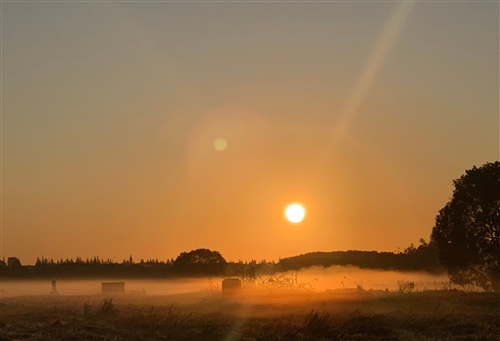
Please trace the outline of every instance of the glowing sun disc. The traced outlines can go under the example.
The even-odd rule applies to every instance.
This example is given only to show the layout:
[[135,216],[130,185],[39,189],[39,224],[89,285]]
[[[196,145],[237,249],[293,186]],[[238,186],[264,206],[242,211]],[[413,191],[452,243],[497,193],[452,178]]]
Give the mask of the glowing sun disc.
[[294,224],[298,224],[299,223],[304,219],[305,215],[305,210],[303,206],[301,204],[297,203],[292,203],[288,205],[287,205],[284,212],[286,217],[288,221]]

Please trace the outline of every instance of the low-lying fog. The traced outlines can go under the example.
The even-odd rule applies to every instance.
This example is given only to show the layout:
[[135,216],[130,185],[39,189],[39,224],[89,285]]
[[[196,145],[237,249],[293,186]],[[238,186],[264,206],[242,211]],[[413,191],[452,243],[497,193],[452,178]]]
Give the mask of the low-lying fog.
[[[333,266],[328,268],[318,267],[313,267],[301,270],[297,274],[297,282],[304,284],[308,287],[309,282],[314,289],[321,292],[327,290],[359,288],[366,290],[385,290],[394,291],[398,289],[398,282],[405,281],[410,281],[415,283],[414,291],[433,290],[437,290],[444,289],[449,283],[448,275],[444,274],[436,275],[424,272],[413,272],[385,271],[369,269],[361,269],[354,267]],[[284,275],[293,275],[290,272]]]
[[[56,288],[58,293],[62,295],[93,295],[101,293],[101,282],[125,282],[125,293],[144,293],[150,295],[166,295],[193,292],[198,292],[204,290],[210,290],[211,285],[217,287],[217,283],[220,289],[222,279],[213,279],[203,278],[201,279],[183,279],[161,280],[139,279],[80,279],[76,280],[66,279],[61,279],[56,281]],[[51,293],[52,289],[51,279],[45,280],[1,281],[1,296],[40,295],[46,295]]]
[[[310,289],[319,292],[327,290],[344,289],[385,290],[394,291],[398,290],[398,282],[405,281],[410,281],[415,283],[414,291],[449,289],[449,282],[446,274],[437,275],[421,272],[404,272],[361,269],[354,267],[345,267],[335,266],[328,268],[316,267],[304,269],[297,272],[278,273],[273,276],[277,278],[281,275],[288,278],[297,276],[297,281],[299,288]],[[92,295],[101,293],[101,282],[125,281],[125,293],[144,293],[148,295],[166,295],[213,290],[221,290],[222,278],[198,278],[194,279],[151,280],[145,279],[99,279],[79,280],[57,279],[57,293],[64,295]],[[0,295],[5,297],[9,296],[32,295],[45,295],[50,294],[52,287],[51,280],[0,281]],[[270,276],[261,276],[256,280],[257,285],[262,286]]]

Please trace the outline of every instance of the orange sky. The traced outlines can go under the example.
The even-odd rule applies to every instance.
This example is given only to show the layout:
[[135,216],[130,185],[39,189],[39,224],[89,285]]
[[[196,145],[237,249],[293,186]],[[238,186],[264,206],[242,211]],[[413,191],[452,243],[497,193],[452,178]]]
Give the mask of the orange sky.
[[[219,251],[228,260],[273,260],[306,252],[356,249],[393,251],[429,237],[436,214],[452,194],[452,181],[470,167],[499,159],[499,3],[252,3],[2,3],[2,257],[18,256],[24,264],[33,263],[38,255],[53,259],[98,256],[120,261],[132,255],[136,259],[173,259],[181,252],[206,247]],[[294,200],[306,205],[307,219],[294,226],[283,218],[283,207]],[[212,145],[217,138],[225,138],[228,148],[218,152]]]

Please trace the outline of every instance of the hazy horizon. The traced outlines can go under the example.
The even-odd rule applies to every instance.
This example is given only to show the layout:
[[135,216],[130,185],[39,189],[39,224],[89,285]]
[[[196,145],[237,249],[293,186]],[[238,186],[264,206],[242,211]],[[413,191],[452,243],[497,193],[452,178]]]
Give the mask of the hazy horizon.
[[[362,290],[398,291],[398,281],[414,282],[415,286],[414,291],[419,292],[427,290],[441,290],[451,288],[448,277],[445,273],[433,274],[422,271],[405,271],[365,269],[354,266],[331,266],[326,268],[319,266],[313,266],[295,271],[278,272],[272,275],[265,274],[259,275],[254,286],[246,286],[246,290],[257,289],[264,291],[271,288],[266,286],[265,279],[282,275],[289,278],[297,277],[297,283],[305,285],[303,289],[287,289],[299,291],[319,293],[334,290],[359,290],[358,285],[362,287]],[[163,278],[156,279],[119,277],[109,278],[58,278],[56,282],[58,293],[62,295],[93,295],[101,293],[101,282],[106,281],[125,281],[125,293],[143,293],[149,295],[167,295],[207,291],[218,291],[222,289],[221,284],[224,276],[207,276],[205,277]],[[52,289],[52,279],[33,278],[24,280],[14,279],[3,280],[1,284],[2,297],[26,295],[38,295],[49,294]],[[454,288],[460,286],[454,284]]]
[[[229,261],[271,260],[317,251],[367,250],[392,251],[429,239],[436,215],[452,196],[453,182],[469,168],[500,159],[499,78],[499,2],[140,2],[1,2],[2,85],[1,257],[18,257],[23,264],[34,264],[37,257],[60,259],[98,256],[102,259],[169,259],[199,247],[218,251]],[[284,218],[285,205],[299,201],[307,211],[304,220],[294,225]]]

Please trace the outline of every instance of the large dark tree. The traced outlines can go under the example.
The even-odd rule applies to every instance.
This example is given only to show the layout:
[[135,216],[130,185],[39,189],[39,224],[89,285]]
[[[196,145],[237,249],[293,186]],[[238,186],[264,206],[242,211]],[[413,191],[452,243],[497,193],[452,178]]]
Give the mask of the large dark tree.
[[183,252],[178,256],[174,262],[174,265],[179,273],[187,275],[223,275],[225,270],[226,262],[220,253],[216,251],[212,251],[208,249],[197,249],[187,253]]
[[451,199],[439,212],[432,233],[432,240],[438,244],[440,261],[447,269],[452,282],[459,284],[476,284],[487,290],[500,291],[500,161],[492,163],[487,163],[478,168],[475,166],[454,182],[455,188]]

